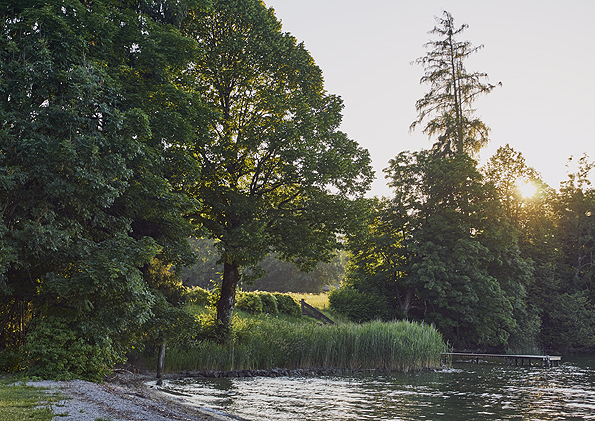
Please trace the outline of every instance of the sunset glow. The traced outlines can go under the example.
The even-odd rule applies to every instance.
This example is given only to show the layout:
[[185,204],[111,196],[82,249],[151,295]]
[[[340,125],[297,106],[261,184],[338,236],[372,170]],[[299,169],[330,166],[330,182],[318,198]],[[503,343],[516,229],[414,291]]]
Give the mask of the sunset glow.
[[529,181],[525,181],[518,186],[520,192],[523,198],[529,198],[534,196],[537,191],[537,187],[536,186],[533,182]]

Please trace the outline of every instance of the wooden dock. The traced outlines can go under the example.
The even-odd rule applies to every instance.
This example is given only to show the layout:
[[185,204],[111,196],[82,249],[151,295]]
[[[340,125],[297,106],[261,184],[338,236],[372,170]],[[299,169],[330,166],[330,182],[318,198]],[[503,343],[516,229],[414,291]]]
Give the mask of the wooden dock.
[[561,356],[537,355],[518,355],[496,354],[457,353],[442,353],[443,358],[452,360],[456,358],[459,359],[466,359],[475,363],[479,363],[483,360],[489,360],[494,359],[499,360],[503,360],[506,365],[524,366],[526,361],[527,366],[537,365],[543,367],[550,367],[559,366],[561,360]]

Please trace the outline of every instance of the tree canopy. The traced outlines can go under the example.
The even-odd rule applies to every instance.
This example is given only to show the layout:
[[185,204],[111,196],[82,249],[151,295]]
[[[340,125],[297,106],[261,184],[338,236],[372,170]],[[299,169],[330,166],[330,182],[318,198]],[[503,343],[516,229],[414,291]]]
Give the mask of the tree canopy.
[[213,1],[213,13],[195,13],[185,24],[184,33],[196,40],[203,52],[192,71],[202,89],[202,97],[216,116],[210,126],[210,141],[197,153],[202,164],[201,179],[192,194],[204,205],[193,217],[194,223],[204,227],[217,242],[224,267],[218,309],[218,318],[224,326],[229,324],[234,304],[235,291],[243,268],[254,268],[270,251],[303,267],[312,267],[317,261],[330,259],[334,250],[340,245],[338,236],[355,217],[352,199],[364,193],[372,180],[369,153],[338,130],[341,119],[342,99],[325,92],[321,72],[306,49],[289,34],[283,33],[273,11],[256,0]]
[[67,329],[73,336],[56,346],[76,349],[80,353],[62,371],[67,377],[72,369],[94,379],[123,357],[140,326],[151,317],[155,295],[144,278],[155,257],[165,262],[186,262],[190,256],[186,238],[193,230],[183,216],[195,205],[183,192],[181,175],[191,183],[198,173],[198,161],[185,152],[200,140],[199,122],[205,114],[198,96],[185,86],[180,70],[186,68],[197,52],[196,43],[182,36],[167,16],[157,13],[158,19],[149,18],[156,4],[100,2],[87,3],[74,0],[2,4],[0,48],[0,191],[1,209],[0,318],[4,321],[0,335],[1,349],[29,343],[30,364],[43,368],[50,350],[35,346]]
[[395,193],[393,208],[401,218],[401,223],[393,228],[403,233],[401,256],[407,253],[400,266],[402,274],[401,288],[414,288],[417,294],[417,315],[437,324],[449,340],[456,344],[467,345],[475,343],[497,345],[506,342],[515,325],[513,311],[516,306],[522,306],[529,266],[520,258],[514,230],[506,220],[494,189],[483,181],[474,161],[465,154],[445,158],[430,152],[423,151],[415,153],[401,153],[391,161],[387,173]]

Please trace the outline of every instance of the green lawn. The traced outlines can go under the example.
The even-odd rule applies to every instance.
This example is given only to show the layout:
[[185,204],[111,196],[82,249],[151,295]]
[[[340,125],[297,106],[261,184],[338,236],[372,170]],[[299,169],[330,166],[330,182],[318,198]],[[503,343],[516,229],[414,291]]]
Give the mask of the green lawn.
[[64,399],[60,394],[52,394],[46,393],[47,389],[24,385],[24,382],[17,382],[13,376],[0,378],[0,420],[5,421],[12,421],[29,420],[40,421],[51,420],[60,414],[55,414],[51,407],[51,403]]
[[329,308],[328,294],[323,293],[319,294],[299,293],[289,293],[296,302],[300,303],[302,298],[308,304],[320,310],[325,310]]

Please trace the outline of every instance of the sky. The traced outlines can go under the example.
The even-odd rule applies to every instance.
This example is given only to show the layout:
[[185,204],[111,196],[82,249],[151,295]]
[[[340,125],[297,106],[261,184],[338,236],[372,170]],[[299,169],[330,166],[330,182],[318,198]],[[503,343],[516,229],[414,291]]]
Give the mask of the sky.
[[503,85],[475,102],[476,114],[491,129],[489,145],[478,156],[481,165],[501,146],[508,144],[523,155],[527,164],[540,172],[544,181],[555,189],[575,167],[567,167],[568,158],[574,155],[575,161],[585,153],[595,161],[595,135],[592,129],[595,117],[595,38],[592,28],[595,21],[595,0],[501,0],[497,2],[476,0],[367,0],[363,2],[348,2],[344,0],[264,0],[266,5],[273,8],[283,27],[305,46],[323,72],[326,91],[342,97],[344,104],[342,130],[370,152],[376,177],[369,195],[391,195],[382,171],[392,157],[405,150],[413,151],[430,148],[433,142],[418,129],[411,134],[408,127],[416,118],[415,103],[430,87],[419,84],[424,68],[410,63],[427,52],[423,45],[436,37],[427,33],[435,26],[435,17],[441,17],[444,10],[450,12],[457,27],[465,23],[470,26],[458,38],[485,47],[465,61],[467,71],[488,73],[490,83]]

